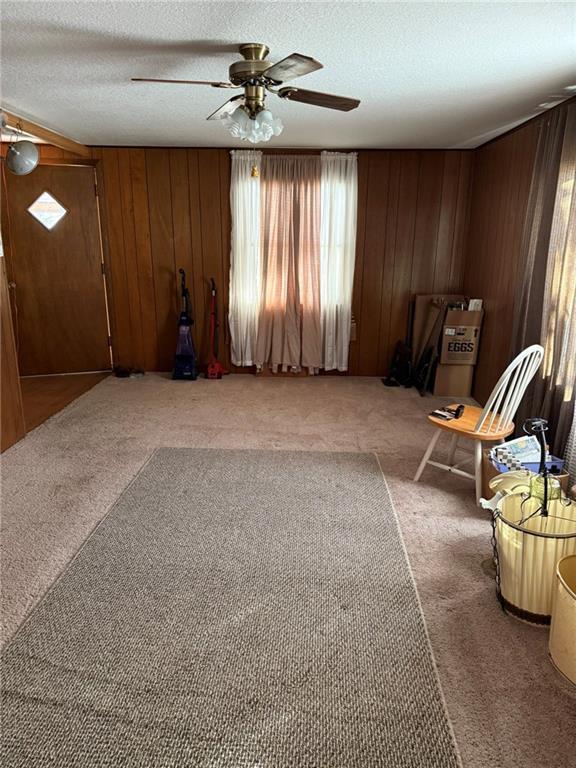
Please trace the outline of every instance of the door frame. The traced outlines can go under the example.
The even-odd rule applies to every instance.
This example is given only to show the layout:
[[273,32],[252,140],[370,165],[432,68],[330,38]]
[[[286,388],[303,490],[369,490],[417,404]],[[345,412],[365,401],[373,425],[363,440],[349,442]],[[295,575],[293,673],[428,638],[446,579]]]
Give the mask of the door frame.
[[[104,192],[104,178],[100,159],[74,159],[46,158],[41,156],[38,165],[45,166],[80,166],[93,168],[96,197],[96,205],[100,243],[100,255],[102,267],[102,278],[110,360],[110,370],[114,370],[114,353],[113,346],[115,334],[112,322],[113,313],[110,311],[113,304],[113,294],[111,282],[107,279],[110,274],[110,261],[105,206],[100,204],[101,197]],[[2,161],[2,221],[7,223],[2,225],[2,238],[4,250],[6,272],[9,290],[13,279],[12,269],[13,259],[9,228],[9,218],[7,214],[8,202],[7,198],[6,169],[5,165]],[[13,332],[17,333],[14,327],[13,310],[9,313],[12,319]],[[10,299],[13,294],[9,291]]]

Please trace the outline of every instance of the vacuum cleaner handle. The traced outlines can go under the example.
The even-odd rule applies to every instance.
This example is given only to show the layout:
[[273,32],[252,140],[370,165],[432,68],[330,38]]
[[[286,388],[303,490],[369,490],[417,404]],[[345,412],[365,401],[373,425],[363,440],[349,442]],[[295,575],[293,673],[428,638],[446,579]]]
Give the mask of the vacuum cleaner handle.
[[216,359],[218,355],[219,337],[219,331],[218,333],[219,326],[217,314],[217,292],[214,278],[210,278],[211,290],[211,308],[210,313],[211,335],[211,353],[213,358]]
[[192,311],[191,312],[190,294],[188,289],[186,285],[186,275],[185,270],[181,268],[178,270],[181,277],[181,282],[180,286],[181,290],[181,312],[186,313],[190,319],[190,323],[193,324]]

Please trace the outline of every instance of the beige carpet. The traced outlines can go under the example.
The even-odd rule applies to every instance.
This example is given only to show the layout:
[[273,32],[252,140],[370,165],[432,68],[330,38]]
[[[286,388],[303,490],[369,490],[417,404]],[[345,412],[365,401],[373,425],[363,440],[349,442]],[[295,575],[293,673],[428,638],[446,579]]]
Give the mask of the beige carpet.
[[335,377],[309,379],[230,377],[220,382],[173,382],[161,376],[148,376],[141,380],[107,379],[29,435],[2,456],[2,476],[4,625],[8,636],[68,562],[156,447],[236,447],[379,452],[400,520],[439,669],[440,677],[465,768],[568,768],[576,752],[576,692],[558,676],[547,659],[547,631],[522,624],[502,614],[495,599],[492,582],[484,575],[480,564],[490,553],[488,520],[475,506],[469,482],[428,468],[417,486],[410,481],[430,433],[424,416],[439,400],[420,398],[413,390],[385,389],[378,379]]

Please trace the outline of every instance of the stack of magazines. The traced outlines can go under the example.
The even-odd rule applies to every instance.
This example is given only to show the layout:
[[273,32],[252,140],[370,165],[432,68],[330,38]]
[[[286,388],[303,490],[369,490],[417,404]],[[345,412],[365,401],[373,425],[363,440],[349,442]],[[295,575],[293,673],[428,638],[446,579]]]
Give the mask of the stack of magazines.
[[[490,452],[490,458],[494,467],[501,473],[513,470],[526,469],[537,473],[540,465],[540,445],[535,435],[521,437],[492,448]],[[547,468],[554,473],[562,472],[563,461],[551,455],[547,451],[546,460]]]

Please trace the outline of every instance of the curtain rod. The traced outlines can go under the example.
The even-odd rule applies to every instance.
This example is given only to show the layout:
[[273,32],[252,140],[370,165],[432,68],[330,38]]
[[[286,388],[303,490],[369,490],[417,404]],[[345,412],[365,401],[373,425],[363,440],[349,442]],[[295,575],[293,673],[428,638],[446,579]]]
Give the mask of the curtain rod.
[[244,150],[238,149],[229,150],[231,155],[237,154],[260,153],[261,155],[270,156],[292,158],[296,157],[305,158],[315,158],[320,157],[324,154],[348,157],[358,155],[357,151],[347,152],[343,152],[332,150],[319,150],[318,152],[311,154],[303,152],[290,152],[286,153],[279,149],[278,150],[272,149],[265,150],[257,149],[250,149]]

